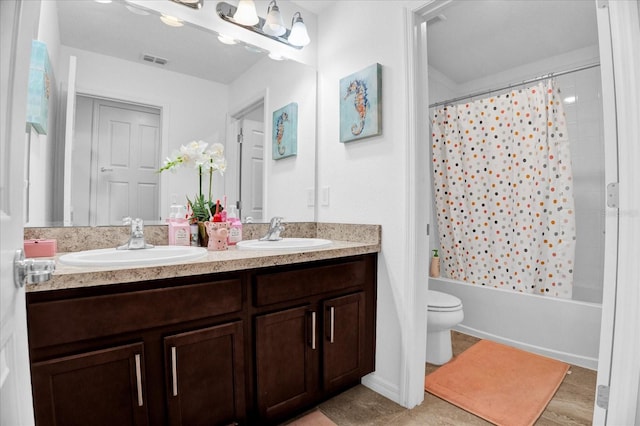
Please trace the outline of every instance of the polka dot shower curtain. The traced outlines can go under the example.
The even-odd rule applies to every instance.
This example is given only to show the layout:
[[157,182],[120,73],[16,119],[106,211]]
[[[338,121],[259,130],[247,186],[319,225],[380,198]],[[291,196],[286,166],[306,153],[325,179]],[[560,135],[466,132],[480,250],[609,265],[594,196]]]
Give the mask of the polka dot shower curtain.
[[439,232],[441,265],[444,277],[514,291],[566,298],[571,298],[575,247],[575,224],[572,177],[567,129],[561,98],[553,79],[534,86],[467,103],[433,109],[431,119],[432,125],[434,188]]

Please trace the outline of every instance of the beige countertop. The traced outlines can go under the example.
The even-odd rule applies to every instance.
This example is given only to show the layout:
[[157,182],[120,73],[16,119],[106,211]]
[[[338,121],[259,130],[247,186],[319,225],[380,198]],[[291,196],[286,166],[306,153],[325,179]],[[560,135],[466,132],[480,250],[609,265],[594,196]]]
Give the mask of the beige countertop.
[[[298,250],[239,250],[234,246],[225,251],[208,251],[207,256],[200,259],[173,264],[115,267],[81,267],[62,264],[57,261],[64,252],[57,254],[54,258],[56,262],[56,269],[51,280],[38,284],[26,285],[26,292],[36,292],[135,282],[243,270],[331,259],[379,252],[381,248],[380,241],[381,228],[377,225],[355,225],[317,224],[314,237],[331,239],[333,245],[316,249]],[[46,233],[40,232],[37,238],[50,237]],[[100,234],[104,235],[105,230],[100,228]],[[86,247],[92,249],[102,247]]]

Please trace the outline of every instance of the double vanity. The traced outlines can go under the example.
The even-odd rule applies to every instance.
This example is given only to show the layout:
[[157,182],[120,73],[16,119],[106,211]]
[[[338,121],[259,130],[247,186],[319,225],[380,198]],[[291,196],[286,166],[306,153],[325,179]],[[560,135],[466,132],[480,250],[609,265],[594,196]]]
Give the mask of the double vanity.
[[[58,262],[51,281],[27,287],[27,312],[34,402],[37,424],[178,425],[277,424],[360,382],[360,378],[374,370],[377,254],[380,250],[380,226],[307,223],[288,225],[286,236],[300,238],[292,247],[237,247],[176,263],[104,266],[71,266]],[[25,238],[57,238],[60,251],[79,251],[73,240],[84,249],[99,249],[122,235],[110,236],[108,228],[38,229],[25,230]],[[162,245],[166,226],[151,231],[149,243]],[[250,239],[264,232],[260,225],[245,227],[244,234]],[[331,241],[315,247],[302,244],[309,239]],[[71,242],[69,247],[60,246],[63,241]]]

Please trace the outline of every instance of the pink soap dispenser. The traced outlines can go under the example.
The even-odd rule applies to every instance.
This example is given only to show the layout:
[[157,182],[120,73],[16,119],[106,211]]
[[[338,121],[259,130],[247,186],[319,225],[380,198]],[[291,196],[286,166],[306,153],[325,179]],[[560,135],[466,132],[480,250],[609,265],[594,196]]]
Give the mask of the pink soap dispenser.
[[169,219],[168,228],[169,245],[189,246],[191,243],[191,230],[187,219],[186,218],[185,210],[184,206],[172,205]]
[[228,245],[234,245],[241,241],[242,241],[242,223],[238,216],[238,212],[236,206],[231,205],[227,214],[227,219],[229,226]]

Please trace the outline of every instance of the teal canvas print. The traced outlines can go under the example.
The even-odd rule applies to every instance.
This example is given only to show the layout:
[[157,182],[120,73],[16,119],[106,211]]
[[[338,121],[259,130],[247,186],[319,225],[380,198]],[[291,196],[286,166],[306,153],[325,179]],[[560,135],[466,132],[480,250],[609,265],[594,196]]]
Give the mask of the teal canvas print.
[[272,151],[273,159],[277,160],[288,157],[297,155],[297,133],[298,107],[298,103],[291,103],[277,110],[273,113],[272,140]]
[[28,96],[27,103],[27,124],[33,126],[37,133],[42,134],[47,134],[49,100],[51,91],[51,72],[46,44],[40,41],[34,40],[32,45],[29,74]]
[[360,71],[340,79],[340,142],[348,142],[382,134],[382,108],[381,65],[376,63]]

